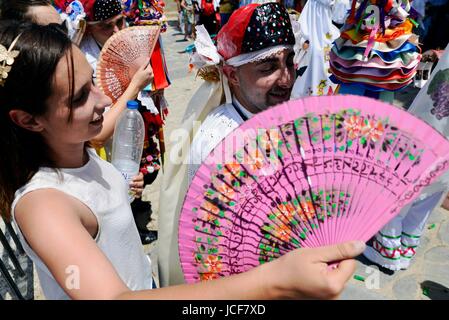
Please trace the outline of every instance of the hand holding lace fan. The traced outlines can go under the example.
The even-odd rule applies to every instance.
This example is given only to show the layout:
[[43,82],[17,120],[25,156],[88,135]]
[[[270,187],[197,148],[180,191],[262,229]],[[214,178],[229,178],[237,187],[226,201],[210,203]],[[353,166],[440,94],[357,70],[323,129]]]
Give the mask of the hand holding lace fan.
[[327,96],[291,101],[261,113],[243,124],[219,144],[200,167],[190,186],[181,212],[178,235],[180,260],[186,281],[191,282],[216,278],[246,271],[297,248],[329,245],[351,240],[367,241],[407,204],[415,199],[423,189],[449,168],[449,141],[427,124],[403,110],[372,99],[356,96]]
[[98,85],[101,90],[115,102],[123,93],[131,82],[133,76],[140,67],[145,64],[152,53],[158,39],[160,31],[160,27],[156,25],[151,26],[138,26],[126,28],[118,32],[108,39],[101,51],[97,67],[97,73]]

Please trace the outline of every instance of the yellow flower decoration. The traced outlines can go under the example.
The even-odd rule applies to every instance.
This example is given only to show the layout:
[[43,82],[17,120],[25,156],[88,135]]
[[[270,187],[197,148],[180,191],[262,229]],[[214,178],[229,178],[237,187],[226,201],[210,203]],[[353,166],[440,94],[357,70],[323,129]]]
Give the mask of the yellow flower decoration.
[[2,79],[2,80],[7,78],[8,76],[8,74],[11,70],[11,66],[4,66],[0,65],[0,79]]
[[14,59],[19,55],[19,51],[17,50],[13,50],[9,51],[2,45],[0,45],[0,62],[1,62],[5,61],[7,65],[11,65],[14,63]]

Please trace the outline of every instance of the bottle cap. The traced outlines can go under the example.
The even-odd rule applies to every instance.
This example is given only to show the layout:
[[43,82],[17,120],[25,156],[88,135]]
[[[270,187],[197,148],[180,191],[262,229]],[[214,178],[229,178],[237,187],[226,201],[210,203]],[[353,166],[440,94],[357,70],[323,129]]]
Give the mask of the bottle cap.
[[128,109],[137,110],[139,105],[136,101],[130,100],[127,103],[127,107]]

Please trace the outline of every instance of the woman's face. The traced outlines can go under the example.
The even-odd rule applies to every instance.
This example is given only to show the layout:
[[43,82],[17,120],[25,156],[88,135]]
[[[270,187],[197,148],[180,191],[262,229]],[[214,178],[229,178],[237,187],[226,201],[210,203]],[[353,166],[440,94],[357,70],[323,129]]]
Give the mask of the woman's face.
[[[92,82],[92,69],[81,52],[76,46],[72,46],[73,53],[74,75],[74,90],[72,100],[70,102],[70,89],[69,68],[67,58],[68,52],[59,62],[57,66],[53,84],[53,93],[47,101],[48,108],[46,113],[42,116],[38,117],[38,121],[42,124],[44,129],[42,133],[47,140],[56,140],[60,143],[69,144],[79,144],[89,140],[99,134],[102,128],[103,118],[102,114],[107,106],[111,105],[111,100],[98,89]],[[72,117],[70,122],[68,122],[70,112],[72,112]],[[74,107],[70,110],[71,103]]]

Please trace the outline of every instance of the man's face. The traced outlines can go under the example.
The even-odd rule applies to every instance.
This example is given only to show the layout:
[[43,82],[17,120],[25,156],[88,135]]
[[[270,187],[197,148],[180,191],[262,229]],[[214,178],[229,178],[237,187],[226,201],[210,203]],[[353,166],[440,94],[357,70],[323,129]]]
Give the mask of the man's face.
[[100,45],[104,45],[107,40],[115,33],[123,29],[126,25],[124,16],[120,14],[104,21],[95,24],[89,25],[89,29],[92,35],[95,39]]
[[240,66],[227,73],[233,93],[241,104],[252,113],[257,113],[273,106],[289,100],[295,80],[295,70],[293,61],[294,55],[294,50],[286,49],[266,59]]

